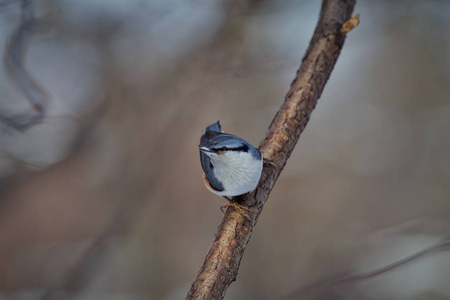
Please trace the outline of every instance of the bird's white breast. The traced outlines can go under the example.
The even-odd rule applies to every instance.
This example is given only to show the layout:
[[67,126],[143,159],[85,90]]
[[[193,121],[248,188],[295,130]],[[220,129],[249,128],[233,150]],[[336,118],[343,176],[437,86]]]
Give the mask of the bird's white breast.
[[262,159],[258,159],[254,156],[247,152],[230,151],[230,152],[210,158],[212,163],[213,163],[214,167],[213,171],[216,178],[222,183],[224,189],[222,192],[211,190],[214,193],[223,196],[235,196],[244,194],[253,191],[256,187],[259,181],[261,175],[263,164]]

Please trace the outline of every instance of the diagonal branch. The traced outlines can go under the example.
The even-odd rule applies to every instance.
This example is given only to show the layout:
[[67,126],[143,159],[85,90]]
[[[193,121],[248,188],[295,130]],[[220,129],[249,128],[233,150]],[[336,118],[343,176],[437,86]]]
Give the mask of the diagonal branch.
[[250,220],[232,209],[228,209],[218,229],[210,249],[186,299],[222,299],[231,283],[236,279],[241,259],[254,227],[273,187],[305,127],[330,75],[339,55],[345,39],[345,33],[340,32],[341,27],[351,16],[356,0],[323,0],[318,23],[297,75],[292,83],[283,103],[271,124],[268,131],[259,148],[265,160],[263,172],[260,182],[256,190],[250,194],[239,196],[236,200],[249,208],[252,218]]
[[331,290],[345,285],[352,284],[365,280],[371,279],[412,263],[424,257],[444,251],[448,251],[450,248],[450,238],[446,237],[441,241],[433,245],[418,252],[393,263],[375,270],[363,273],[352,275],[329,278],[324,279],[304,287],[298,290],[293,292],[288,296],[281,299],[310,299],[315,298],[320,299],[321,294]]

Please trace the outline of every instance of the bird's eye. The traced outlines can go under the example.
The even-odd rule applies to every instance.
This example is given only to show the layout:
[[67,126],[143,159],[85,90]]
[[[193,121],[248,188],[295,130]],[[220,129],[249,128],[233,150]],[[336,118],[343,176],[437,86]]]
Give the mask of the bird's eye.
[[240,145],[242,146],[232,147],[228,147],[224,146],[219,148],[214,148],[213,150],[217,152],[231,151],[240,152],[248,152],[249,148],[247,145]]
[[219,148],[214,148],[213,150],[217,152],[222,152],[228,150],[226,147],[221,147]]

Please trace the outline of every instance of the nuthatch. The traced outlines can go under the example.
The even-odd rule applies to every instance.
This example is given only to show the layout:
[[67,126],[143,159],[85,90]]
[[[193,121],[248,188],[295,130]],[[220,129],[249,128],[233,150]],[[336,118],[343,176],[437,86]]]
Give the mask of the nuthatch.
[[259,150],[244,140],[236,136],[222,132],[219,121],[206,128],[201,138],[199,147],[201,164],[204,172],[204,181],[207,188],[213,193],[224,197],[231,201],[228,197],[238,196],[252,191],[255,189],[260,179],[263,166],[263,158]]

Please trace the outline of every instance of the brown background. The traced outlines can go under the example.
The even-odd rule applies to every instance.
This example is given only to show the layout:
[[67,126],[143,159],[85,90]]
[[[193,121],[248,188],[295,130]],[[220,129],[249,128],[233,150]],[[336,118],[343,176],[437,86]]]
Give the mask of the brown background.
[[[320,7],[320,1],[62,1],[40,1],[35,13],[47,22],[47,29],[36,35],[30,44],[26,64],[30,73],[47,92],[49,115],[44,122],[23,133],[0,129],[0,299],[183,299],[202,262],[222,215],[219,208],[225,201],[203,187],[197,145],[203,128],[219,119],[224,130],[240,136],[258,146],[290,85],[312,34]],[[322,278],[351,271],[361,272],[383,266],[429,246],[449,233],[450,197],[450,3],[446,1],[359,1],[354,12],[361,14],[361,25],[351,32],[325,91],[309,123],[267,203],[246,250],[237,280],[228,291],[227,299],[275,299]],[[330,292],[329,299],[449,299],[450,254],[440,253],[423,259],[410,266],[366,282],[358,283]],[[23,94],[1,73],[0,96],[2,110],[20,112],[28,110]],[[0,10],[1,36],[4,45],[18,22],[19,6],[11,5]]]

